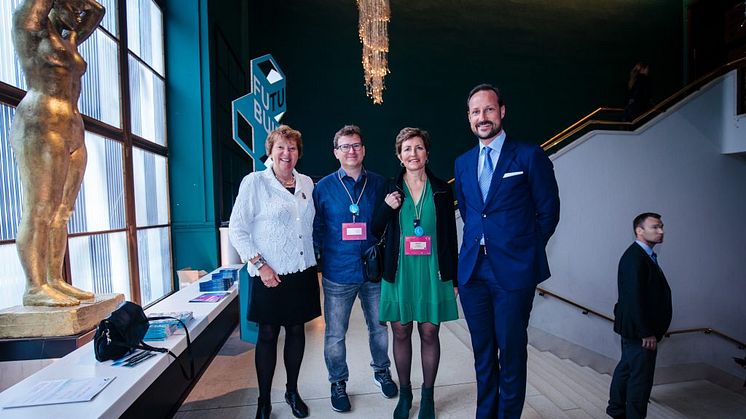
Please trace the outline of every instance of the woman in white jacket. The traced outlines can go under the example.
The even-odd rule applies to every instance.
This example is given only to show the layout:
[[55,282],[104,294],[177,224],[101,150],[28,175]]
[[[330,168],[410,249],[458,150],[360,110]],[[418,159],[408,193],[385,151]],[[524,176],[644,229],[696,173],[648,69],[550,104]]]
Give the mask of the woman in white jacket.
[[269,418],[271,410],[270,392],[276,361],[278,335],[281,327],[285,327],[284,359],[287,375],[285,399],[297,418],[309,416],[308,408],[299,395],[297,385],[305,344],[304,323],[321,315],[317,273],[312,240],[313,220],[315,211],[312,199],[313,183],[310,178],[297,172],[295,166],[302,152],[301,133],[283,124],[270,133],[266,142],[266,149],[269,156],[265,170],[248,174],[243,180],[230,218],[230,237],[242,260],[248,262],[248,269],[251,276],[251,298],[248,319],[260,325],[255,357],[259,394],[256,418]]

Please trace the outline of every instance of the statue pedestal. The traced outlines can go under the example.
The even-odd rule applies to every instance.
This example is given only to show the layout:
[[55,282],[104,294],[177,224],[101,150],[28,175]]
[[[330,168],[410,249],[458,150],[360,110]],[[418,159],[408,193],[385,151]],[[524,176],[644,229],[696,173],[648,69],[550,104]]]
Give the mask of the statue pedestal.
[[111,313],[124,299],[123,294],[98,294],[92,302],[81,303],[80,305],[71,307],[16,306],[0,310],[0,339],[75,335],[95,328],[100,321]]

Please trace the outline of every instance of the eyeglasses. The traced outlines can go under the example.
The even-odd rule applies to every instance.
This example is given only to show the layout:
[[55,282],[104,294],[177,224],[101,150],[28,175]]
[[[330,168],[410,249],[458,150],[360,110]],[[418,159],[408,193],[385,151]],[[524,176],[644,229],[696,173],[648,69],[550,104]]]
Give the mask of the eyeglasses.
[[356,150],[354,151],[359,151],[363,145],[362,143],[355,143],[351,144],[345,144],[339,145],[335,148],[345,153],[347,153],[352,149]]

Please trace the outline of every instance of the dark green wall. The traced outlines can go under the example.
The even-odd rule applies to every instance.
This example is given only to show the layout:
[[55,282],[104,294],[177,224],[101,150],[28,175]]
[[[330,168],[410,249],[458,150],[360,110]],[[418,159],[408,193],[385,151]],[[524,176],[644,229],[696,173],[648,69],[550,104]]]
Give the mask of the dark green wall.
[[251,2],[249,9],[250,57],[272,53],[287,76],[288,112],[283,121],[302,131],[306,151],[297,168],[304,173],[321,176],[337,167],[330,150],[332,134],[345,123],[357,123],[367,136],[367,166],[389,175],[398,168],[393,153],[393,139],[403,126],[417,126],[430,130],[434,143],[430,164],[441,177],[451,178],[453,159],[474,144],[465,116],[465,96],[473,85],[488,81],[501,87],[507,104],[506,130],[514,137],[539,144],[599,106],[623,106],[628,70],[641,58],[651,62],[656,99],[661,99],[682,85],[683,2],[660,0],[567,0],[497,1],[391,0],[389,69],[383,105],[374,105],[365,95],[362,81],[361,48],[357,35],[358,13],[354,0],[276,0]]

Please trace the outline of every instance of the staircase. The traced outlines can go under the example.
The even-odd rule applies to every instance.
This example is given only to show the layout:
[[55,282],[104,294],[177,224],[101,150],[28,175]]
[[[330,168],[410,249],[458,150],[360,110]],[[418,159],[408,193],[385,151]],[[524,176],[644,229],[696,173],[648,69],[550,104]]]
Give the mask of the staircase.
[[[581,366],[568,359],[562,359],[550,352],[540,350],[529,344],[528,351],[528,378],[526,398],[522,419],[578,419],[607,418],[605,411],[611,379],[609,374],[600,373],[588,367]],[[714,418],[734,419],[746,417],[746,391],[739,393],[722,387],[705,380],[698,380],[657,385],[653,387],[648,412],[649,419]],[[464,345],[467,350],[471,351],[469,335],[465,320],[461,319],[454,322],[445,323],[444,328],[453,333]]]

